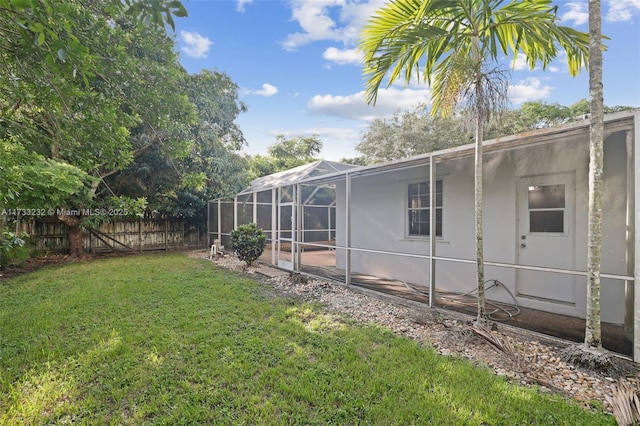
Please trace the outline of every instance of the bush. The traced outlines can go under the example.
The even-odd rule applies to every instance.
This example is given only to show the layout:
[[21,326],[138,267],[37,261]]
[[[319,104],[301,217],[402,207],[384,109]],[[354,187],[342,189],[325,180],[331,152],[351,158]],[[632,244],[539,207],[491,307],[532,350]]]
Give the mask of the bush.
[[247,267],[251,265],[253,261],[257,260],[263,252],[266,246],[266,240],[267,238],[262,229],[257,227],[256,223],[252,223],[239,226],[238,229],[231,231],[231,247],[240,260],[246,262]]
[[5,232],[0,235],[0,267],[6,267],[11,265],[20,266],[24,266],[26,259],[30,258],[29,248],[25,246],[28,235],[24,233],[18,235],[11,232]]

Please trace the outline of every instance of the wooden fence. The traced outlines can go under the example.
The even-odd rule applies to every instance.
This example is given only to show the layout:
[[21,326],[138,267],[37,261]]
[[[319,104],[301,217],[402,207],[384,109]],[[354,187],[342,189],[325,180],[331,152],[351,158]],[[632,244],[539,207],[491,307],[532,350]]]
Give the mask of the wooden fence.
[[[180,219],[122,219],[103,223],[99,228],[83,232],[84,246],[85,252],[100,253],[116,251],[129,252],[135,251],[139,252],[157,250],[177,250],[189,248],[202,248],[207,246],[207,234],[205,229],[201,231],[196,224],[192,224]],[[54,218],[21,223],[21,230],[29,234],[38,251],[53,253],[63,253],[69,251],[68,226]]]

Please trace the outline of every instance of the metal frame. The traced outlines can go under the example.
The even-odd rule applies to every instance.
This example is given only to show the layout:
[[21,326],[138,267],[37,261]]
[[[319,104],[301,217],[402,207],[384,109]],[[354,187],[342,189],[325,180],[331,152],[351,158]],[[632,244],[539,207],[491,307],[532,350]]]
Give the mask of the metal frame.
[[[352,247],[351,230],[351,212],[352,178],[429,166],[429,181],[435,183],[437,164],[443,160],[469,157],[473,156],[473,145],[467,145],[376,166],[371,166],[331,173],[318,177],[302,179],[294,184],[297,189],[293,203],[299,207],[303,205],[300,188],[302,184],[318,185],[335,183],[345,181],[345,217],[344,230],[345,242],[344,246],[333,246],[324,244],[304,243],[309,246],[340,249],[344,250],[345,269],[345,282],[347,286],[351,284],[352,272],[351,257],[354,252],[372,253],[395,256],[408,257],[428,260],[429,268],[429,305],[433,306],[436,288],[435,277],[437,262],[450,262],[476,264],[475,259],[466,259],[437,256],[435,232],[435,209],[431,209],[430,222],[429,255],[422,255]],[[632,158],[628,157],[627,172],[628,206],[627,219],[629,231],[628,240],[628,250],[629,264],[633,263],[633,267],[628,268],[626,275],[614,274],[601,274],[602,278],[625,281],[628,294],[633,292],[633,299],[626,295],[627,307],[633,304],[633,318],[628,319],[633,323],[633,360],[640,363],[640,248],[640,215],[635,214],[635,206],[640,205],[640,124],[640,111],[616,113],[604,118],[608,126],[604,135],[627,129],[629,119],[634,123],[629,133],[633,138],[627,148]],[[560,137],[565,138],[577,137],[590,123],[586,120],[548,129],[544,129],[522,136],[517,135],[484,142],[485,153],[503,152],[523,147],[529,147],[547,144]],[[587,272],[583,271],[522,265],[511,263],[485,261],[483,265],[496,267],[557,273],[578,276],[586,276]],[[297,207],[292,228],[292,257],[296,271],[300,271],[300,247],[302,227],[301,209]],[[272,242],[279,224],[275,213],[280,207],[280,199],[276,197],[276,191],[280,191],[281,187],[272,188]],[[435,185],[430,184],[430,195],[431,206],[435,205]],[[237,196],[234,201],[234,223],[237,227]],[[277,255],[272,252],[272,263],[276,263]],[[218,231],[220,236],[220,217],[218,213]],[[220,200],[217,207],[220,211]]]

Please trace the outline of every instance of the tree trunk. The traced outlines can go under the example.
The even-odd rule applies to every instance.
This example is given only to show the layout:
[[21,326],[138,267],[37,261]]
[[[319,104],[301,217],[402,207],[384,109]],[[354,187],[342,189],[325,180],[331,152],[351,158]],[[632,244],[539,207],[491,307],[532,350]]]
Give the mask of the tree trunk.
[[80,221],[81,217],[72,215],[61,215],[57,218],[69,227],[69,230],[70,256],[76,258],[84,258],[85,254],[83,244],[83,235],[82,230],[80,226]]
[[477,322],[482,323],[487,323],[484,267],[483,242],[483,216],[482,209],[483,205],[482,201],[483,191],[483,152],[482,147],[484,128],[484,105],[481,69],[481,61],[479,49],[479,41],[478,37],[474,37],[474,48],[476,80],[475,84],[476,98],[476,102],[475,142],[475,175],[474,179],[475,183],[474,199],[475,203],[475,222],[477,291],[478,313]]
[[600,0],[589,0],[589,32],[590,36],[589,57],[589,72],[590,110],[591,114],[590,129],[589,196],[589,206],[588,219],[587,300],[585,341],[585,346],[589,348],[601,348],[600,288],[601,258],[602,237],[601,232],[602,209],[603,173],[603,129],[604,125],[603,111],[602,56],[601,33],[601,7]]

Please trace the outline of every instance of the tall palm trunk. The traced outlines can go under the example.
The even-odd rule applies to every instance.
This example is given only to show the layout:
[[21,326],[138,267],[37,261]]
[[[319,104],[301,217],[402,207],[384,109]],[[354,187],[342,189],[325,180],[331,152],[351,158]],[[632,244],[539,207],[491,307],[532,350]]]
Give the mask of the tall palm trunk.
[[472,40],[473,44],[474,68],[476,78],[475,85],[475,95],[476,99],[475,112],[475,167],[474,180],[475,184],[474,197],[475,223],[476,255],[477,300],[478,306],[477,318],[478,322],[486,322],[487,318],[486,309],[486,302],[484,282],[483,227],[482,199],[483,195],[483,149],[482,145],[484,134],[484,97],[482,79],[482,61],[480,51],[479,38],[475,35]]
[[600,288],[601,256],[602,237],[601,233],[603,178],[603,103],[601,25],[601,7],[600,0],[589,0],[589,33],[590,37],[589,52],[589,70],[590,110],[591,114],[590,131],[589,195],[588,230],[588,248],[587,271],[588,275],[585,346],[592,348],[601,348]]

